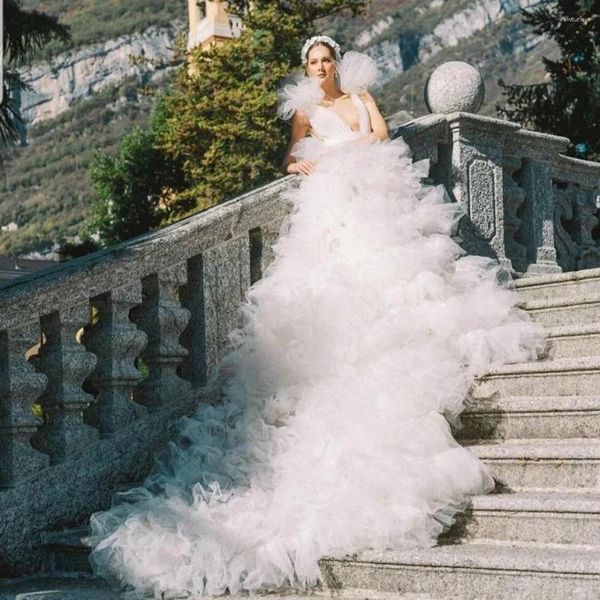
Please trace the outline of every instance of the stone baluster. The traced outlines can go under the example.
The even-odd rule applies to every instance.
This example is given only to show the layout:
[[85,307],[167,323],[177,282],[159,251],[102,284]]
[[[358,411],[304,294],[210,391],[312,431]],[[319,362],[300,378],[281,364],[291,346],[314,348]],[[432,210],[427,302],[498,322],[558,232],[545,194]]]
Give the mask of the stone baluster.
[[552,164],[553,187],[555,192],[555,239],[559,263],[564,271],[596,267],[600,266],[600,228],[598,224],[600,218],[600,163],[592,162],[556,154]]
[[186,377],[198,385],[204,385],[218,362],[230,348],[229,333],[242,324],[240,306],[250,285],[250,235],[240,238],[235,238],[206,251],[199,257],[190,262],[190,278],[182,296],[185,307],[189,309],[192,315],[188,329],[184,333],[183,340],[190,353],[184,364],[183,371]]
[[91,300],[92,307],[97,311],[97,321],[92,323],[84,334],[83,341],[87,349],[93,352],[97,357],[96,369],[89,378],[98,393],[95,401],[88,410],[86,416],[88,422],[97,427],[103,437],[109,436],[138,417],[141,407],[132,401],[133,389],[142,376],[134,364],[147,342],[147,335],[138,329],[129,317],[130,309],[142,303],[142,287],[140,281],[134,281],[132,284],[114,289]]
[[40,400],[44,415],[44,423],[31,440],[34,447],[50,455],[52,463],[59,462],[68,455],[84,447],[91,441],[97,439],[99,433],[83,421],[83,412],[94,398],[82,389],[82,383],[94,369],[96,364],[96,357],[87,351],[77,340],[78,332],[89,322],[89,304],[85,302],[68,309],[61,309],[41,318],[41,325],[44,341],[34,362],[37,368],[47,376],[48,384]]
[[528,258],[530,262],[526,272],[534,274],[560,272],[560,268],[557,263],[554,235],[554,213],[553,190],[549,162],[526,158],[524,162],[523,175],[523,182],[526,193],[525,221],[527,228]]
[[513,269],[517,272],[524,272],[527,267],[527,249],[521,242],[521,238],[522,234],[521,229],[522,221],[519,215],[519,212],[525,201],[525,192],[515,177],[519,173],[522,166],[522,162],[520,158],[512,156],[504,156],[504,217],[505,245],[507,257],[510,259]]
[[182,262],[163,269],[157,273],[144,278],[142,282],[142,305],[132,310],[132,318],[139,328],[145,332],[148,338],[148,342],[141,355],[149,370],[148,376],[134,389],[134,397],[137,402],[145,406],[152,412],[188,393],[190,389],[190,383],[179,376],[178,367],[189,352],[180,344],[179,339],[190,318],[190,311],[182,307],[179,298],[179,288],[187,282],[186,262]]
[[187,326],[183,332],[181,338],[182,343],[189,352],[182,362],[181,369],[182,375],[196,387],[205,385],[208,379],[205,310],[204,287],[204,270],[203,255],[198,255],[188,260],[187,269],[187,284],[181,288],[181,297],[182,305],[190,311],[190,318]]
[[523,213],[522,229],[527,250],[528,267],[526,272],[534,274],[561,272],[561,268],[557,263],[554,234],[554,219],[555,207],[552,175],[553,161],[558,153],[564,151],[570,142],[565,138],[520,129],[509,141],[507,154],[523,156],[522,185],[525,191],[525,207]]
[[579,260],[577,266],[578,269],[583,269],[594,268],[600,266],[600,250],[594,237],[596,231],[599,223],[597,200],[597,190],[595,186],[581,184],[576,187],[575,196],[575,201],[577,209],[579,236]]
[[[447,117],[451,134],[451,164],[445,166],[447,180],[446,185],[456,201],[461,205],[468,219],[462,219],[459,228],[459,233],[464,249],[470,253],[496,258],[502,266],[513,269],[506,253],[504,222],[504,171],[503,166],[504,146],[508,137],[518,129],[518,125],[475,115],[466,115],[459,113]],[[440,159],[446,158],[443,152]]]
[[576,210],[571,185],[561,182],[556,182],[553,184],[555,209],[554,216],[554,237],[555,247],[557,254],[557,262],[563,271],[569,271],[576,270],[579,252],[577,243],[575,239],[577,233],[574,233],[575,215]]
[[26,358],[26,352],[40,340],[40,332],[39,321],[23,324],[0,333],[0,489],[11,488],[19,479],[28,477],[49,464],[49,457],[31,446],[30,440],[42,423],[42,419],[34,415],[32,405],[42,393],[47,384],[47,379],[45,375],[36,371]]

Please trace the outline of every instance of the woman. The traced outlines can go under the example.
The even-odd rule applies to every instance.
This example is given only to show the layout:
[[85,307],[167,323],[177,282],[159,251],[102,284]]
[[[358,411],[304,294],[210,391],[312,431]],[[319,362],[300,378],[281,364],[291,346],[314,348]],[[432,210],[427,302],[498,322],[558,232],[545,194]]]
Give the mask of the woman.
[[275,249],[277,259],[248,293],[244,327],[232,335],[234,349],[220,365],[220,372],[229,374],[222,388],[223,404],[201,407],[193,417],[183,421],[179,441],[172,444],[168,463],[111,510],[93,515],[93,564],[98,574],[117,577],[135,593],[217,595],[227,591],[275,589],[287,585],[306,587],[319,581],[319,557],[339,556],[369,548],[377,550],[433,545],[471,494],[490,492],[494,482],[484,465],[452,438],[447,419],[457,418],[474,376],[494,363],[532,359],[541,341],[539,330],[514,306],[513,292],[497,287],[495,266],[487,259],[464,256],[449,235],[458,213],[456,206],[446,202],[443,189],[422,186],[428,165],[412,162],[406,144],[400,140],[388,141],[384,120],[367,90],[377,79],[373,62],[365,55],[347,52],[342,60],[336,41],[320,35],[307,41],[301,54],[308,74],[283,90],[280,115],[292,118],[292,140],[283,165],[286,172],[309,175],[288,195],[295,207]]
[[[345,122],[350,123],[352,129],[358,130],[360,126],[356,102],[351,94],[342,92],[336,80],[336,51],[339,56],[340,51],[333,46],[335,41],[322,35],[308,40],[311,45],[303,49],[302,53],[307,75],[317,80],[323,93],[322,105],[331,107]],[[283,165],[283,173],[301,173],[307,175],[311,173],[315,163],[309,160],[295,161],[291,151],[300,140],[308,136],[311,127],[309,118],[304,112],[298,110],[293,113],[291,137]],[[383,140],[388,138],[388,133],[385,121],[371,95],[366,90],[366,85],[359,99],[367,109],[372,132],[371,136],[375,139]],[[374,80],[373,66],[362,59],[364,66],[372,72],[366,75]],[[353,53],[346,56],[347,61]],[[367,80],[363,85],[368,84]]]

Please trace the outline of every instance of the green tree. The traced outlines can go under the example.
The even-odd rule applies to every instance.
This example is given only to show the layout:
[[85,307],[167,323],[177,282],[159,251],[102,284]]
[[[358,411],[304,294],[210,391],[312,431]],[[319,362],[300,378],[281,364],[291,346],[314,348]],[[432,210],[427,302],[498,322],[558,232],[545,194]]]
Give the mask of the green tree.
[[[319,2],[258,0],[251,3],[241,1],[229,4],[244,16],[244,29],[240,37],[205,51],[196,48],[189,55],[189,66],[182,67],[159,103],[160,118],[154,120],[151,131],[153,149],[182,169],[177,185],[171,185],[148,169],[137,170],[134,163],[102,157],[95,170],[94,179],[103,182],[98,189],[99,203],[93,223],[105,243],[135,235],[146,227],[150,228],[210,207],[234,196],[259,186],[281,175],[279,168],[288,136],[287,125],[276,117],[277,90],[284,77],[300,66],[299,51],[306,37],[315,34],[315,21],[345,10],[357,15],[370,0],[323,0]],[[152,177],[155,192],[162,185],[170,188],[169,209],[152,212],[145,195],[116,198],[124,189],[124,181],[137,178]],[[110,214],[107,207],[128,206],[131,211],[147,218],[132,218],[137,227],[128,229],[123,215],[115,221],[114,208]],[[152,195],[155,204],[160,194]]]
[[[94,158],[91,170],[91,175],[97,199],[92,211],[84,239],[84,245],[92,234],[98,234],[100,246],[107,246],[140,234],[156,227],[169,217],[172,193],[184,186],[184,178],[180,163],[157,148],[155,144],[155,131],[161,127],[156,125],[147,132],[135,127],[123,140],[118,155],[114,157],[104,153],[97,153]],[[158,121],[160,109],[154,115],[154,122]]]
[[252,9],[248,10],[248,2],[238,2],[236,6],[244,17],[245,29],[241,37],[209,51],[193,50],[190,59],[196,74],[190,74],[186,68],[181,71],[166,101],[168,127],[158,139],[158,144],[170,155],[180,158],[190,187],[179,194],[177,198],[182,214],[207,208],[243,192],[261,185],[280,175],[279,167],[287,139],[287,125],[276,118],[277,89],[283,78],[300,66],[299,50],[307,37],[314,34],[316,21],[343,11],[349,11],[356,15],[364,9],[368,0],[325,0],[320,2],[259,0],[251,3]]
[[54,39],[65,41],[70,39],[69,28],[59,23],[57,19],[36,10],[27,11],[21,8],[19,0],[4,0],[3,7],[3,44],[4,80],[3,97],[0,106],[0,139],[4,144],[17,141],[19,128],[22,123],[14,99],[14,94],[26,87],[19,74],[17,68],[33,57],[45,44]]
[[558,60],[543,59],[547,74],[545,82],[532,85],[508,85],[500,81],[506,100],[504,106],[496,106],[499,114],[528,127],[549,133],[566,136],[572,141],[569,154],[585,159],[600,160],[600,0],[556,0],[522,12],[526,23],[532,26],[534,32],[545,35],[555,40],[562,54]]

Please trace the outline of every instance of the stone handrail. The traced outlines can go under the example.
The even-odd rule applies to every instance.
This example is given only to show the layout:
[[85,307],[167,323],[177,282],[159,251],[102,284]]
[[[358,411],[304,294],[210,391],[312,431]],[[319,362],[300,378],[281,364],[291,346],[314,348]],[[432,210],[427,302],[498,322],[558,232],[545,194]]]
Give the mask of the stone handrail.
[[[0,288],[0,513],[4,517],[0,524],[0,574],[13,574],[37,569],[44,558],[37,541],[42,531],[83,522],[89,512],[106,506],[115,487],[144,478],[156,447],[168,439],[171,424],[194,407],[210,373],[227,348],[229,332],[241,323],[239,307],[249,286],[260,277],[273,257],[272,246],[290,208],[283,194],[300,180],[296,177],[285,177],[253,192],[161,230],[40,273],[10,282]],[[451,200],[460,203],[465,213],[457,232],[467,252],[491,256],[518,274],[544,273],[600,265],[597,197],[600,192],[600,165],[561,156],[568,143],[567,139],[523,130],[513,123],[462,112],[426,116],[404,125],[395,132],[407,141],[415,158],[431,160],[430,181],[445,185]],[[56,500],[56,489],[69,496]]]
[[[0,364],[2,399],[0,418],[0,488],[10,487],[17,481],[74,451],[99,434],[106,437],[135,417],[130,396],[151,411],[177,397],[193,384],[202,385],[226,346],[228,332],[239,324],[238,307],[252,280],[259,278],[269,259],[270,248],[288,208],[281,200],[281,192],[294,183],[290,176],[182,222],[91,255],[12,282],[0,288]],[[140,355],[150,371],[144,381],[134,363]],[[46,417],[43,425],[30,408],[38,401]],[[93,428],[81,412],[93,401]],[[96,398],[81,387],[86,380],[97,391]]]

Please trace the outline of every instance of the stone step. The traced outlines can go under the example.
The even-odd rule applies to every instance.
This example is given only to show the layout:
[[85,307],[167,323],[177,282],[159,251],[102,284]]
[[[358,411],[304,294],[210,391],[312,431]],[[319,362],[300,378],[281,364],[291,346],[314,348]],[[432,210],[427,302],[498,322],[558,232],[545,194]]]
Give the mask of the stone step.
[[600,355],[600,322],[581,324],[551,327],[546,330],[547,340],[547,346],[544,356],[544,360],[555,360],[565,358],[571,358],[595,356]]
[[502,489],[515,491],[528,490],[597,491],[600,478],[600,438],[592,439],[546,440],[510,440],[494,444],[473,444],[468,447],[490,467],[493,475]]
[[13,580],[0,580],[0,600],[120,600],[122,596],[105,582],[100,580],[86,577],[68,577],[45,576],[41,577],[32,577]]
[[[600,543],[600,493],[567,493],[554,490],[550,492],[529,492],[493,494],[473,497],[467,511],[458,516],[456,523],[442,538],[445,543],[471,539],[486,539],[568,544],[587,544],[592,545]],[[53,548],[56,552],[53,572],[90,572],[88,560],[89,549],[80,541],[90,533],[86,528],[80,528],[44,534],[44,546]]]
[[42,532],[40,536],[40,546],[46,550],[46,557],[44,568],[45,572],[58,573],[68,573],[72,572],[83,573],[91,573],[91,567],[88,560],[89,548],[83,544],[82,539],[90,534],[89,528],[85,527],[81,527],[47,532]]
[[537,322],[546,327],[577,325],[600,322],[600,295],[592,297],[563,298],[563,297],[520,302],[519,306],[528,312],[533,318]]
[[[68,577],[36,577],[17,580],[5,580],[0,583],[0,600],[121,600],[123,596],[104,582],[94,578]],[[352,589],[339,593],[321,588],[299,592],[254,594],[252,598],[265,598],[265,600],[321,600],[329,598],[334,598],[338,600],[447,600],[438,596],[434,597],[429,594],[392,594],[370,590]],[[164,600],[191,600],[192,596],[171,595],[164,596]],[[221,597],[229,600],[247,600],[249,596],[236,594]],[[155,596],[149,595],[142,597],[150,600]]]
[[491,369],[474,385],[471,395],[475,398],[491,398],[495,396],[570,396],[579,395],[590,396],[596,394],[600,387],[600,356],[570,358],[503,365]]
[[515,288],[518,292],[520,298],[524,301],[558,298],[575,298],[583,296],[600,297],[600,268],[595,268],[573,272],[529,277],[524,277],[513,282]]
[[442,537],[440,541],[452,542],[470,540],[498,540],[524,542],[536,542],[542,544],[583,544],[592,546],[600,544],[600,493],[546,492],[530,492],[490,494],[473,498],[469,507],[465,512],[459,515],[453,527]]
[[600,587],[600,549],[581,546],[576,548],[523,544],[508,544],[487,542],[440,546],[433,548],[398,551],[366,552],[343,559],[326,558],[321,561],[325,582],[332,589],[344,590],[350,588],[371,589],[389,593],[420,593],[451,600],[597,600]]
[[600,396],[510,396],[475,399],[470,401],[466,410],[461,415],[462,428],[455,432],[455,437],[460,440],[474,440],[532,439],[600,438]]
[[[81,540],[90,535],[89,526],[85,526],[49,531],[41,531],[39,545],[45,552],[43,572],[58,574],[73,573],[81,574],[86,576],[91,574],[91,567],[88,560],[90,550]],[[114,493],[124,492],[134,487],[142,486],[142,481],[137,481],[124,484],[120,484],[114,487]]]

